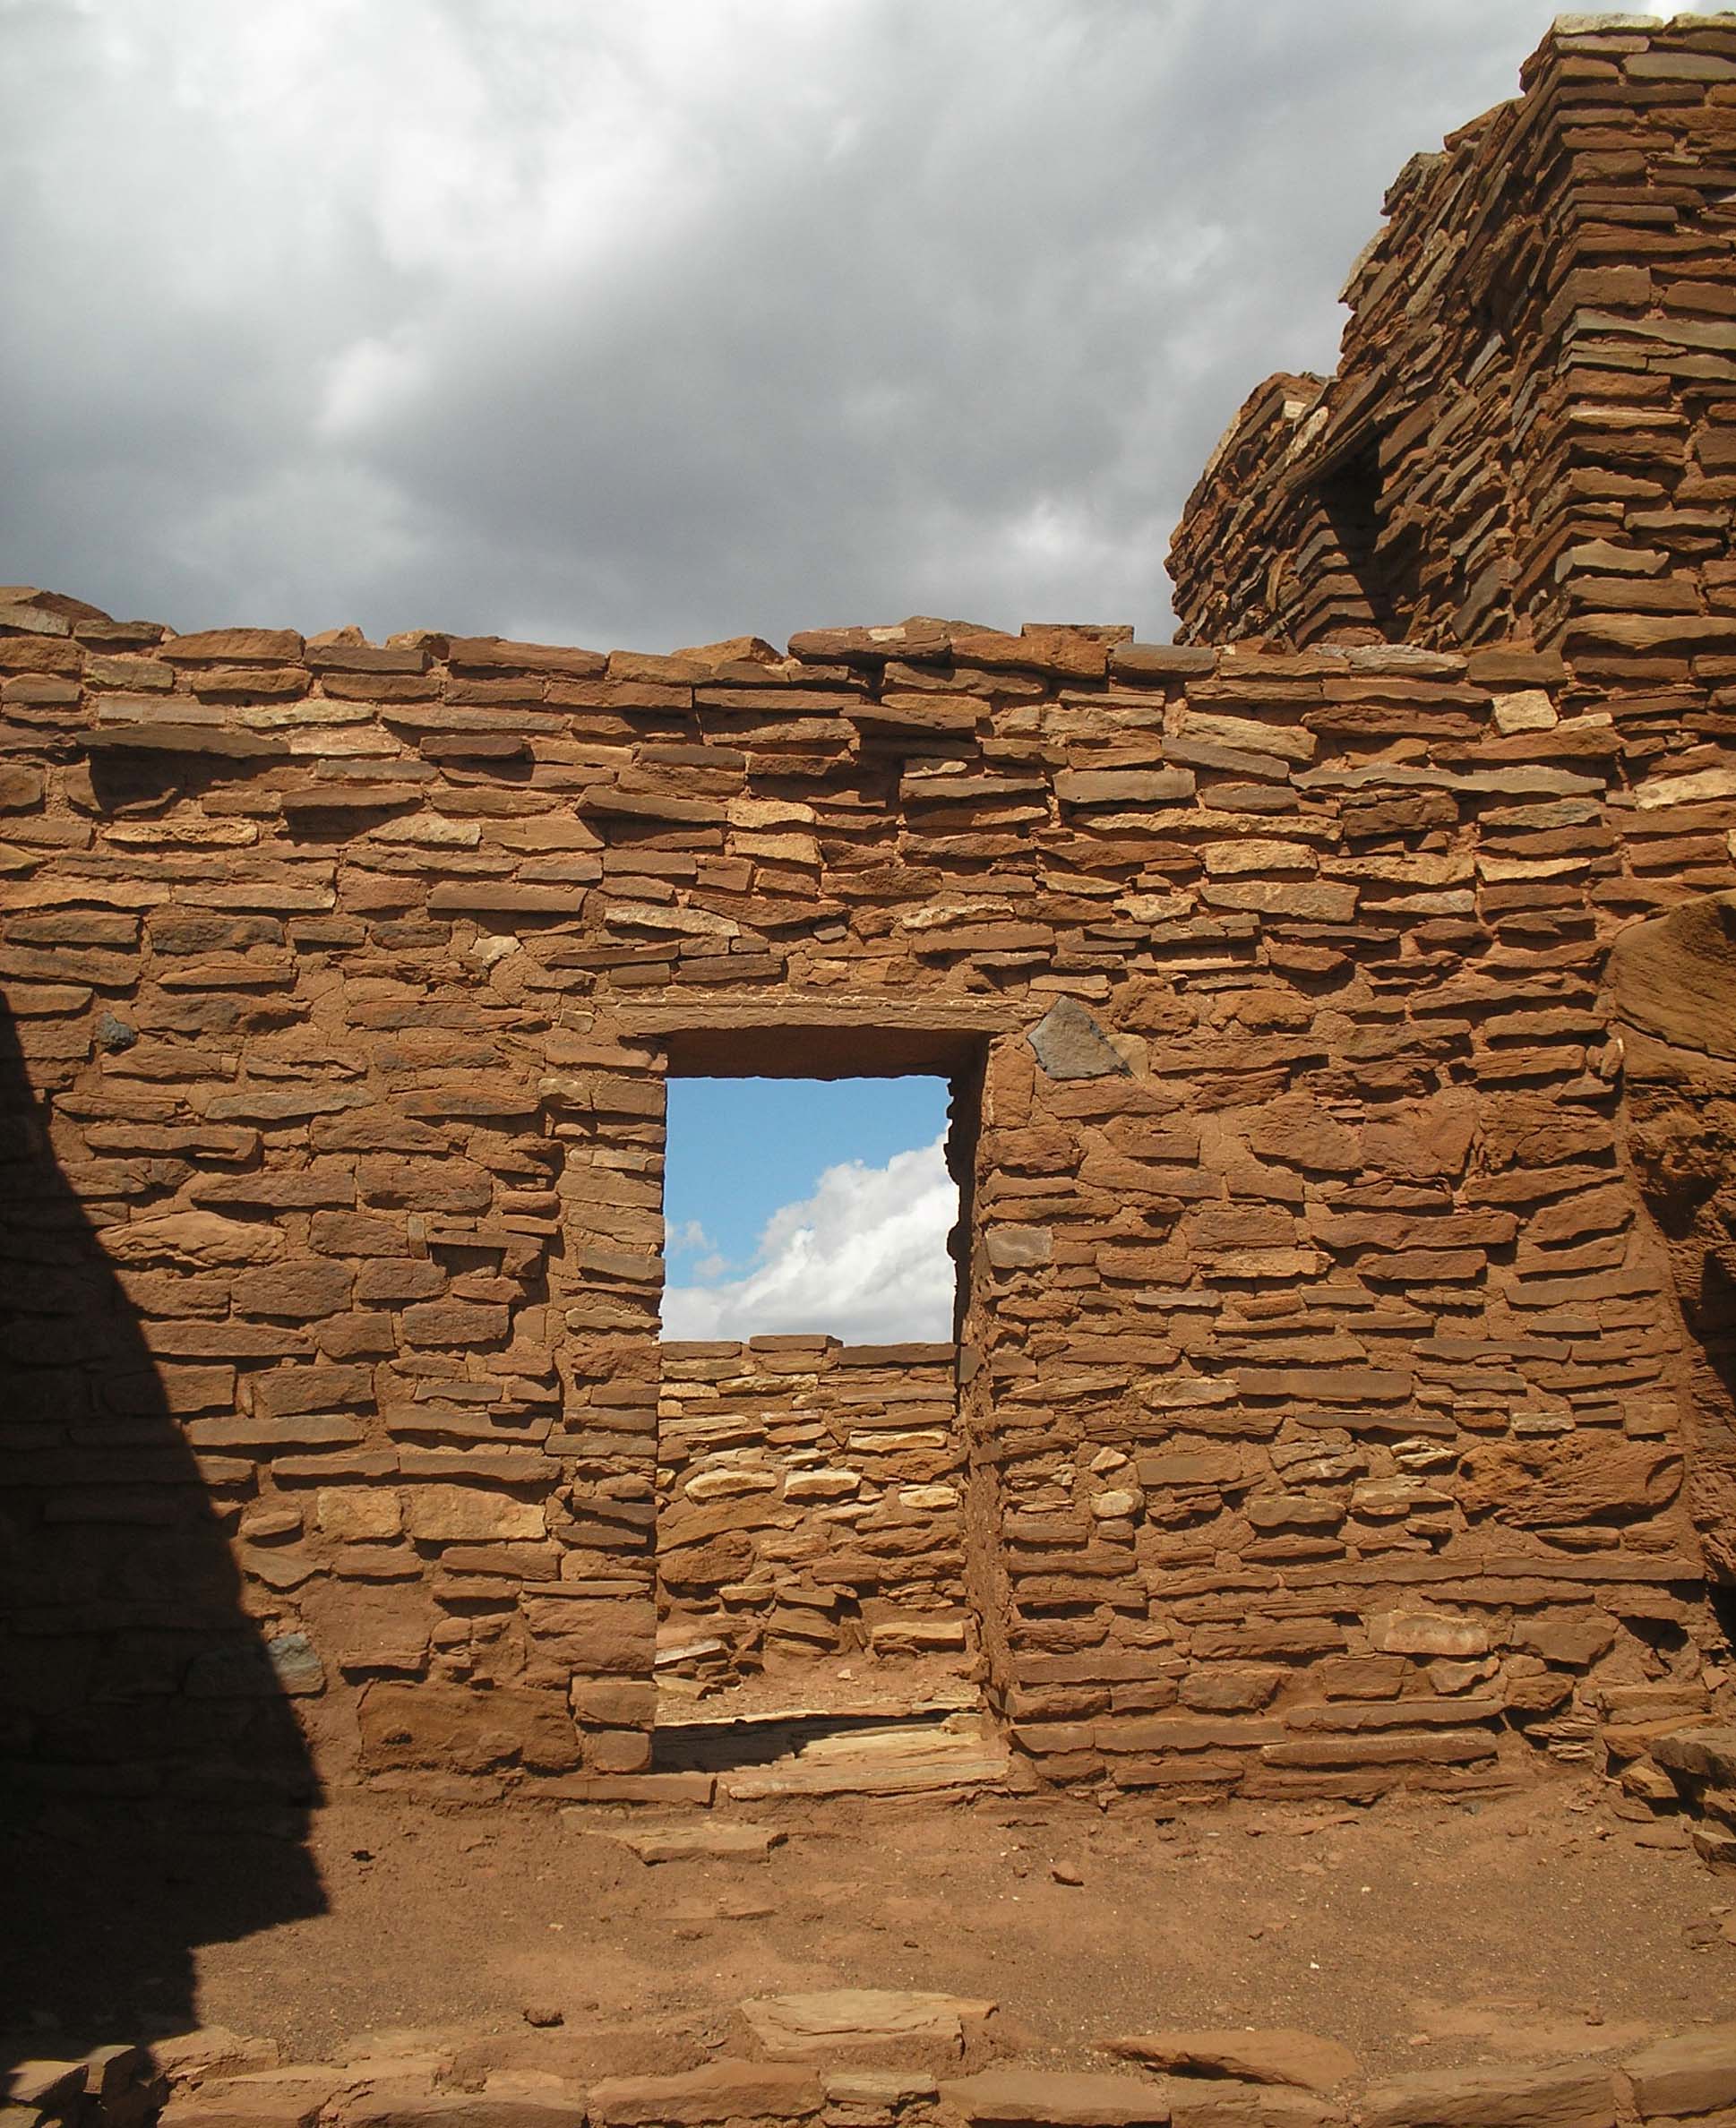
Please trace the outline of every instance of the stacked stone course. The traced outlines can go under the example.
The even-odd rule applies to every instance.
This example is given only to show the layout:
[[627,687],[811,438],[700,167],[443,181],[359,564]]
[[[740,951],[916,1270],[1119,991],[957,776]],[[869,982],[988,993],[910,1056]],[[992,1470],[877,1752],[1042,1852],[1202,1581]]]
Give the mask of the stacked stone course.
[[958,1433],[954,1346],[847,1347],[827,1336],[778,1336],[663,1345],[658,1439],[659,1676],[689,1676],[707,1686],[734,1680],[788,1658],[939,1656],[967,1668],[972,1628],[962,1602],[964,1447]]
[[1387,195],[1388,225],[1356,263],[1344,294],[1352,313],[1335,377],[1277,375],[1250,395],[1190,498],[1170,554],[1184,639],[1215,641],[1261,637],[1294,647],[1388,637],[1446,648],[1518,635],[1573,653],[1578,671],[1618,688],[1729,682],[1736,655],[1736,565],[1730,553],[1736,495],[1736,21],[1610,16],[1565,18],[1525,69],[1525,94],[1452,134],[1440,153],[1413,157]]

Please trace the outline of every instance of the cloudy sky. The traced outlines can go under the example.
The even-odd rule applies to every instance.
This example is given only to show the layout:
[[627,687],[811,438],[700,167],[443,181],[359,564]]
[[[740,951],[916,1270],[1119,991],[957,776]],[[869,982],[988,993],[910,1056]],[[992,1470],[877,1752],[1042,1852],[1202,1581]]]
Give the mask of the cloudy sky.
[[984,620],[1127,620],[1148,635],[1168,632],[1163,554],[1177,511],[1214,439],[1250,386],[1274,368],[1330,365],[1339,327],[1335,295],[1405,157],[1506,94],[1551,14],[1543,0],[0,0],[0,364],[11,454],[0,491],[1,573],[189,630],[223,621],[490,631],[646,649],[924,610]]
[[854,1343],[950,1338],[956,1276],[945,1240],[958,1214],[958,1192],[943,1160],[948,1086],[941,1078],[913,1077],[838,1081],[671,1079],[665,1196],[668,1275],[662,1308],[663,1334],[672,1339],[743,1338],[763,1334],[824,1331]]

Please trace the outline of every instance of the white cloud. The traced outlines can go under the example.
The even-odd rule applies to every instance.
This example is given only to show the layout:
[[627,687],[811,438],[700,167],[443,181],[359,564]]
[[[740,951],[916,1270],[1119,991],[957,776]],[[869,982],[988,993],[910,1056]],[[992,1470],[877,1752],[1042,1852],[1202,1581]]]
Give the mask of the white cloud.
[[956,1277],[944,1243],[958,1216],[958,1192],[945,1165],[942,1138],[930,1146],[895,1154],[881,1168],[853,1161],[826,1169],[810,1197],[781,1207],[766,1223],[753,1268],[733,1281],[666,1287],[663,1302],[664,1335],[671,1340],[733,1339],[780,1333],[829,1333],[850,1343],[950,1340]]
[[1377,225],[1381,191],[1409,154],[1513,90],[1557,0],[1340,0],[1331,8],[1204,0],[0,0],[10,65],[0,70],[0,359],[13,446],[0,505],[7,573],[189,628],[234,621],[494,632],[646,648],[926,610],[990,621],[1109,620],[1165,632],[1162,554],[1174,516],[1225,420],[1268,371],[1331,364],[1343,270]]
[[[666,1222],[665,1248],[668,1255],[713,1250],[714,1246],[701,1222],[696,1218],[678,1223]],[[722,1261],[713,1256],[708,1256],[706,1261]]]

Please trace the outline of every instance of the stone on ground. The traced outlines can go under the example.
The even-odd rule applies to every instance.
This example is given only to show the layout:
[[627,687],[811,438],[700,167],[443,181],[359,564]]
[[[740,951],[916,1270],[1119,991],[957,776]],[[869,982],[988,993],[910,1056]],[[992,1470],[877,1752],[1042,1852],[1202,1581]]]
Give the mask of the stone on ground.
[[721,2059],[680,2075],[609,2078],[591,2087],[588,2111],[593,2128],[703,2128],[721,2121],[795,2120],[820,2111],[821,2093],[812,2073],[796,2066]]
[[438,2087],[419,2077],[384,2080],[342,2103],[327,2116],[331,2128],[582,2128],[588,2114],[585,2090],[552,2074],[525,2070],[491,2073],[480,2092]]
[[743,2003],[742,2010],[763,2053],[773,2061],[905,2054],[958,2061],[963,2055],[967,2031],[984,2025],[996,2008],[993,2002],[919,1991],[847,1988],[767,1997]]
[[1293,2087],[1210,2078],[1180,2081],[1174,2085],[1170,2128],[1338,2128],[1345,2118],[1340,2108],[1317,2093]]
[[1645,2117],[1676,2117],[1736,2107],[1736,2025],[1725,2025],[1654,2043],[1622,2064],[1633,2084],[1637,2106]]
[[1235,2079],[1252,2083],[1296,2086],[1317,2090],[1330,2090],[1358,2073],[1357,2056],[1338,2043],[1298,2029],[1171,2030],[1128,2036],[1105,2042],[1104,2051],[1144,2063],[1150,2068],[1199,2077]]
[[175,2087],[279,2066],[282,2055],[277,2040],[243,2036],[219,2026],[209,2026],[150,2042],[150,2052],[157,2068]]
[[172,2098],[161,2115],[159,2128],[312,2128],[331,2099],[349,2081],[339,2069],[302,2064],[211,2080],[193,2089]]
[[973,2124],[988,2124],[988,2128],[1163,2128],[1171,2117],[1171,2093],[1166,2084],[1139,2077],[1003,2067],[941,2084],[941,2102]]
[[1614,2089],[1609,2071],[1594,2064],[1580,2064],[1551,2068],[1516,2070],[1459,2070],[1407,2074],[1371,2087],[1364,2094],[1359,2115],[1360,2128],[1614,2128],[1616,2115]]
[[579,1832],[624,1845],[648,1866],[687,1858],[765,1861],[772,1849],[784,1843],[787,1836],[779,1829],[736,1822],[664,1824],[656,1826],[604,1827],[586,1822],[582,1814],[564,1813]]

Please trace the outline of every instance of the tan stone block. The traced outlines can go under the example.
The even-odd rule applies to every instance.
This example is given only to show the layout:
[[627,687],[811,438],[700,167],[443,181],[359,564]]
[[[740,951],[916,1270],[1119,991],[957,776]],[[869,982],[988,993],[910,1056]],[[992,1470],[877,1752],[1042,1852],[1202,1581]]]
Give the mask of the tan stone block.
[[1334,923],[1350,922],[1356,912],[1358,892],[1353,884],[1314,880],[1249,880],[1230,883],[1209,882],[1202,891],[1202,898],[1212,906],[1275,917]]
[[1654,2043],[1624,2062],[1623,2068],[1632,2082],[1637,2104],[1644,2117],[1682,2117],[1736,2106],[1736,2026],[1728,2025]]
[[545,1533],[545,1509],[539,1503],[519,1500],[507,1494],[478,1487],[423,1482],[405,1489],[404,1527],[414,1539],[435,1541],[511,1541],[542,1538]]
[[1491,1646],[1491,1631],[1486,1620],[1436,1610],[1408,1609],[1381,1612],[1371,1617],[1368,1623],[1370,1643],[1373,1648],[1385,1653],[1430,1657],[1468,1658],[1486,1653]]
[[1305,843],[1251,837],[1225,842],[1207,843],[1201,847],[1200,855],[1209,875],[1215,878],[1247,874],[1294,871],[1311,874],[1319,871],[1319,854]]
[[403,1505],[399,1492],[371,1486],[322,1487],[315,1495],[315,1521],[321,1533],[344,1541],[367,1541],[387,1540],[399,1536],[403,1527]]
[[1023,2068],[999,2068],[940,2085],[942,2103],[970,2123],[987,2128],[1161,2128],[1170,2118],[1170,2087],[1162,2081],[1132,2076]]
[[112,1227],[105,1233],[105,1248],[118,1262],[128,1265],[164,1264],[192,1268],[266,1263],[284,1255],[286,1238],[275,1226],[231,1220],[211,1212],[186,1211],[157,1214]]
[[309,1587],[298,1600],[306,1612],[312,1638],[327,1659],[344,1670],[418,1672],[425,1667],[431,1630],[438,1615],[427,1592],[417,1581],[374,1582],[326,1578]]
[[1001,1225],[991,1227],[984,1244],[989,1261],[997,1270],[1035,1267],[1049,1263],[1053,1254],[1053,1235],[1046,1227]]
[[694,2071],[673,2075],[619,2077],[602,2080],[589,2088],[589,2113],[595,2128],[709,2128],[718,2122],[804,2119],[821,2112],[821,2086],[812,2071],[798,2064],[751,2063],[718,2058]]
[[1609,2071],[1593,2064],[1538,2069],[1524,2067],[1424,2072],[1371,2086],[1364,2091],[1359,2115],[1360,2128],[1612,2128],[1616,2116],[1615,2093]]

